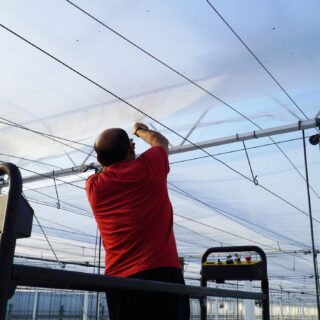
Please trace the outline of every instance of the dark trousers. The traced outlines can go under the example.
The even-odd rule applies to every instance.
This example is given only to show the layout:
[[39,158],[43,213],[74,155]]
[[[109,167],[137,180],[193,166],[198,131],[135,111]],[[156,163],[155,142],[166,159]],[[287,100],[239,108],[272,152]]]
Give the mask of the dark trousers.
[[[171,294],[129,290],[121,289],[108,289],[107,293],[107,300],[110,318],[112,320],[188,320],[190,313],[189,300],[188,296]],[[175,283],[181,284],[185,284],[181,270],[169,267],[162,267],[141,272],[129,277],[144,280],[150,280]]]

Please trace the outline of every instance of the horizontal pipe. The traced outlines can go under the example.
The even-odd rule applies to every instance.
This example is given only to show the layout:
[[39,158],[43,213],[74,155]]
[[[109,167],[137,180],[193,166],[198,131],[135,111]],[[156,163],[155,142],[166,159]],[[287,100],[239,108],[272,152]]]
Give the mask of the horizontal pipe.
[[222,145],[255,139],[265,137],[298,131],[313,128],[320,126],[320,118],[316,118],[310,120],[300,121],[296,123],[288,125],[254,131],[249,132],[240,134],[237,134],[221,138],[205,141],[196,144],[196,146],[191,144],[183,146],[174,147],[170,149],[170,154],[176,154],[195,150],[199,149],[199,147],[203,149],[215,146]]
[[[199,149],[204,149],[220,145],[228,144],[243,141],[265,137],[287,133],[318,127],[320,126],[320,118],[316,118],[310,120],[300,121],[296,123],[288,125],[254,131],[225,137],[201,142],[194,144],[172,147],[168,150],[170,155],[193,151]],[[23,179],[23,183],[28,183],[50,179],[63,177],[88,171],[98,169],[101,167],[98,162],[54,171],[33,175]],[[0,182],[0,187],[7,186],[7,182]]]
[[201,287],[161,282],[132,279],[91,274],[72,271],[67,271],[36,267],[19,265],[13,265],[12,279],[16,285],[49,288],[104,292],[109,288],[127,289],[169,293],[187,295],[191,298],[200,298],[204,296],[227,297],[234,298],[258,300],[262,300],[266,299],[266,295],[262,293],[239,291],[223,289]]

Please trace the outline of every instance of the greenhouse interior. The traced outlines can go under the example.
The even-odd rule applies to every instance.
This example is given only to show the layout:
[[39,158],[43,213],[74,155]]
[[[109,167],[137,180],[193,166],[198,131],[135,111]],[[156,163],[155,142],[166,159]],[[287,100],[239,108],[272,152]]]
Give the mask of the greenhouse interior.
[[[203,255],[209,248],[224,248],[242,246],[254,246],[262,249],[267,259],[265,271],[268,279],[269,319],[277,320],[320,319],[319,282],[317,255],[320,251],[320,133],[320,3],[315,0],[304,1],[290,0],[233,1],[211,0],[195,1],[37,0],[19,1],[2,1],[0,13],[0,67],[0,121],[1,139],[0,162],[15,164],[21,173],[23,182],[22,196],[34,210],[31,237],[17,238],[13,265],[45,268],[57,271],[71,271],[98,276],[104,274],[105,255],[100,236],[85,190],[86,179],[100,169],[93,146],[99,133],[108,128],[123,128],[134,141],[137,155],[144,153],[150,146],[132,134],[132,125],[138,121],[168,138],[170,171],[167,183],[174,216],[174,232],[187,286],[201,287]],[[4,319],[110,319],[104,292],[31,286],[19,284],[8,298]],[[207,319],[264,319],[262,300],[209,295],[205,300],[190,297],[190,319],[201,319],[201,301],[206,301]],[[207,288],[261,293],[260,280],[233,280],[222,282],[208,280]],[[221,261],[234,263],[233,270],[250,260],[259,261],[259,254],[233,249],[227,256],[220,253],[212,258],[212,266]],[[1,196],[9,196],[9,178],[3,174],[0,178]],[[0,240],[0,254],[5,241]]]

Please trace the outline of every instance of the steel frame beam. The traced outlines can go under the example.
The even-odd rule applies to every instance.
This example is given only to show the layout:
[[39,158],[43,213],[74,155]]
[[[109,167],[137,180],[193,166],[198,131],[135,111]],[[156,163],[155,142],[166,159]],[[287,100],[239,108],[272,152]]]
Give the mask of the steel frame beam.
[[[281,126],[238,134],[216,139],[204,141],[198,143],[172,147],[168,150],[170,155],[198,150],[199,148],[204,149],[220,145],[228,144],[255,139],[293,132],[319,127],[320,125],[320,118],[317,117],[313,119],[297,122],[289,125]],[[77,166],[70,168],[53,171],[30,176],[23,179],[23,183],[28,183],[50,179],[64,177],[92,170],[96,170],[101,167],[99,163],[92,163],[85,165]],[[7,182],[0,182],[0,188],[7,186]]]
[[240,291],[224,289],[211,288],[162,282],[145,280],[124,278],[78,272],[19,265],[13,265],[12,274],[13,283],[16,285],[35,287],[63,289],[81,290],[88,291],[104,292],[109,288],[118,288],[145,291],[159,292],[188,295],[191,298],[200,298],[204,296],[227,297],[244,299],[263,300],[267,299],[266,293]]

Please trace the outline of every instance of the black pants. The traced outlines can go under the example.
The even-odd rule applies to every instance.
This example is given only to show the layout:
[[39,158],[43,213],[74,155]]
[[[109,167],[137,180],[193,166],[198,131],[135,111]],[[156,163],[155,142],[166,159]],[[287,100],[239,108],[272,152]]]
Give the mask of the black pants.
[[[107,293],[107,300],[110,318],[112,320],[188,320],[190,313],[189,300],[188,296],[178,295],[173,294],[139,291],[120,289],[108,289]],[[181,270],[169,267],[162,267],[141,272],[131,276],[129,278],[167,282],[182,284],[185,284]]]

